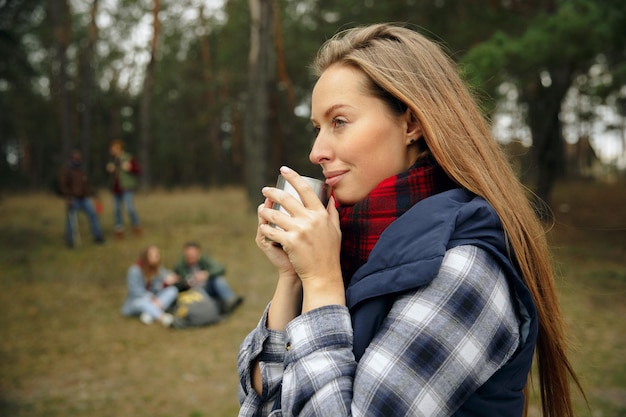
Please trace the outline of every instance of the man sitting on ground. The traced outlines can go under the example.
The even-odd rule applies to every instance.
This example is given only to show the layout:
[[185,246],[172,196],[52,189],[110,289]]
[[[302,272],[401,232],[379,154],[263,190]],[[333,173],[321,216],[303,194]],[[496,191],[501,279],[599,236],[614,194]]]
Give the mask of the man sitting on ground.
[[183,256],[179,262],[175,265],[174,270],[180,279],[176,285],[181,292],[197,286],[204,288],[208,295],[216,299],[220,303],[221,314],[228,314],[235,310],[243,301],[243,297],[239,296],[231,289],[224,276],[225,272],[225,267],[202,253],[200,244],[196,242],[187,242],[183,248]]

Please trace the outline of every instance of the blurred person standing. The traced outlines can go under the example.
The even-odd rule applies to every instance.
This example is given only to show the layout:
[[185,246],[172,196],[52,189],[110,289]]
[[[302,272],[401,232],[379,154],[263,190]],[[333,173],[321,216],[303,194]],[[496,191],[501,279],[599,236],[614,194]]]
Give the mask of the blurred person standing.
[[124,235],[124,224],[122,216],[122,205],[125,206],[132,225],[134,234],[138,237],[141,233],[140,221],[134,206],[133,196],[138,184],[138,176],[140,172],[140,167],[134,156],[124,150],[124,145],[122,141],[118,140],[113,140],[110,145],[109,150],[111,158],[105,167],[110,176],[110,186],[114,199],[114,212],[115,236],[122,239]]
[[69,248],[73,248],[77,244],[75,237],[77,232],[77,214],[79,210],[84,211],[88,218],[91,232],[95,243],[101,244],[105,241],[99,221],[97,213],[91,198],[95,194],[89,182],[87,174],[84,170],[82,164],[82,156],[81,151],[77,149],[73,149],[70,153],[67,163],[60,169],[58,181],[60,191],[66,202],[67,207],[65,233],[65,240],[66,244]]

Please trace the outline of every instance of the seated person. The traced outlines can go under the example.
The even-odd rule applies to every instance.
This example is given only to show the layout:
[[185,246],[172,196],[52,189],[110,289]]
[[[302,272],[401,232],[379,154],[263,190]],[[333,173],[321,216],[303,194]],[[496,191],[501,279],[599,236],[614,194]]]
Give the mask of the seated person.
[[225,267],[202,253],[200,245],[196,242],[187,242],[183,248],[183,256],[179,262],[174,266],[174,272],[178,275],[179,281],[175,284],[179,291],[184,291],[192,287],[199,286],[205,289],[208,295],[216,299],[220,305],[221,314],[227,314],[231,312],[239,306],[244,299],[240,296],[236,295],[231,288],[224,277],[225,271]]
[[128,295],[121,309],[121,313],[126,316],[138,316],[143,324],[150,324],[156,320],[166,327],[172,326],[173,316],[165,311],[176,301],[179,290],[174,285],[178,279],[175,274],[161,265],[161,258],[159,248],[153,245],[148,247],[142,251],[136,263],[130,266],[127,273],[127,283]]

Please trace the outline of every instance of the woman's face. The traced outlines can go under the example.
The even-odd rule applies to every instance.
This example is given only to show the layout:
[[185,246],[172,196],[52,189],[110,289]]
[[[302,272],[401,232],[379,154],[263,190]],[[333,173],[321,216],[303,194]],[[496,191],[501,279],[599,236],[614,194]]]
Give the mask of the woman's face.
[[412,122],[408,112],[399,116],[391,111],[386,103],[366,92],[367,78],[362,71],[346,65],[333,65],[324,71],[315,86],[312,95],[312,122],[318,133],[309,157],[312,163],[321,165],[327,184],[331,186],[336,200],[342,205],[351,205],[363,199],[383,180],[407,170],[417,159],[417,146],[408,146],[410,140],[421,136],[417,123]]
[[114,156],[119,156],[122,152],[122,147],[118,144],[114,144],[110,146],[110,154]]
[[155,267],[159,265],[161,260],[160,256],[160,252],[158,248],[153,246],[148,249],[146,257],[149,265],[153,267]]

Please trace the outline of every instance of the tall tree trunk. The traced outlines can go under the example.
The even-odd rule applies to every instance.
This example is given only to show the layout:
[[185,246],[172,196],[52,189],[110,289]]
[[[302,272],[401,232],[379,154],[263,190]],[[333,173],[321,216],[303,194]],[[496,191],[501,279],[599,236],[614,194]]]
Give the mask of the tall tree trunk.
[[153,0],[153,35],[150,47],[150,58],[145,75],[142,94],[140,116],[141,131],[139,153],[139,159],[142,169],[141,183],[144,188],[149,188],[152,181],[150,153],[152,145],[151,126],[151,110],[157,55],[157,48],[160,29],[160,24],[158,16],[160,9],[160,0]]
[[268,147],[270,136],[269,111],[270,84],[273,73],[272,29],[272,0],[249,0],[251,15],[249,66],[249,83],[245,117],[244,139],[245,155],[245,178],[248,200],[254,208],[260,197],[260,189],[268,183]]
[[52,23],[54,40],[57,57],[57,72],[56,76],[58,84],[58,90],[56,94],[58,98],[61,130],[61,147],[64,157],[68,154],[72,146],[71,134],[70,129],[71,124],[70,115],[69,94],[67,90],[68,81],[67,68],[67,49],[70,41],[71,25],[69,17],[69,9],[66,0],[52,0],[49,4]]
[[[207,127],[206,128],[207,139],[211,145],[212,155],[208,170],[209,184],[214,185],[220,182],[220,175],[223,171],[223,165],[224,159],[222,153],[222,147],[220,137],[219,114],[216,110],[215,101],[216,95],[213,80],[213,73],[208,34],[201,37],[200,41],[203,70],[203,76],[205,92],[205,107]],[[203,5],[201,4],[199,13],[202,26],[207,28],[208,24],[204,11]]]
[[289,108],[289,110],[293,113],[297,104],[295,91],[293,87],[293,84],[288,74],[287,70],[284,47],[283,36],[280,14],[280,5],[279,0],[274,0],[274,23],[274,31],[277,62],[277,71],[278,79],[282,87],[286,90]]
[[81,122],[81,146],[83,157],[84,168],[88,172],[91,160],[93,125],[93,113],[94,79],[94,50],[98,35],[98,28],[96,18],[98,7],[98,0],[93,0],[90,10],[90,21],[88,29],[88,38],[83,57],[82,64],[82,81],[83,108]]
[[127,84],[126,90],[119,87],[120,83],[119,80],[120,72],[114,69],[112,76],[110,85],[114,88],[119,88],[120,92],[114,95],[114,98],[108,106],[108,121],[107,125],[108,129],[106,133],[109,140],[118,139],[122,138],[121,104],[120,100],[120,96],[128,97],[129,84]]
[[[228,113],[230,118],[228,121],[231,127],[230,133],[231,145],[231,163],[234,175],[233,182],[240,184],[245,184],[244,170],[245,160],[245,148],[243,136],[244,124],[244,112],[235,107]],[[236,97],[231,97],[227,87],[229,84],[229,77],[225,71],[220,74],[221,81],[220,98],[221,102],[226,102],[229,100],[236,101]]]
[[564,63],[558,67],[551,68],[549,72],[551,79],[550,86],[543,86],[539,78],[529,85],[524,93],[527,98],[528,108],[528,123],[531,131],[533,143],[533,160],[537,169],[536,188],[535,193],[542,200],[550,206],[550,194],[557,179],[564,172],[564,141],[562,133],[562,125],[560,119],[561,104],[571,84],[572,70]]
[[297,104],[295,91],[291,80],[288,74],[287,69],[280,12],[280,4],[279,0],[273,0],[273,7],[274,11],[273,15],[274,37],[275,41],[277,73],[279,89],[274,89],[271,95],[272,111],[270,117],[273,128],[274,126],[271,153],[272,168],[276,168],[285,163],[286,157],[285,158],[287,140],[293,133],[293,125],[291,117],[283,117],[282,109],[284,109],[280,95],[283,90],[286,92],[288,115],[293,115]]

